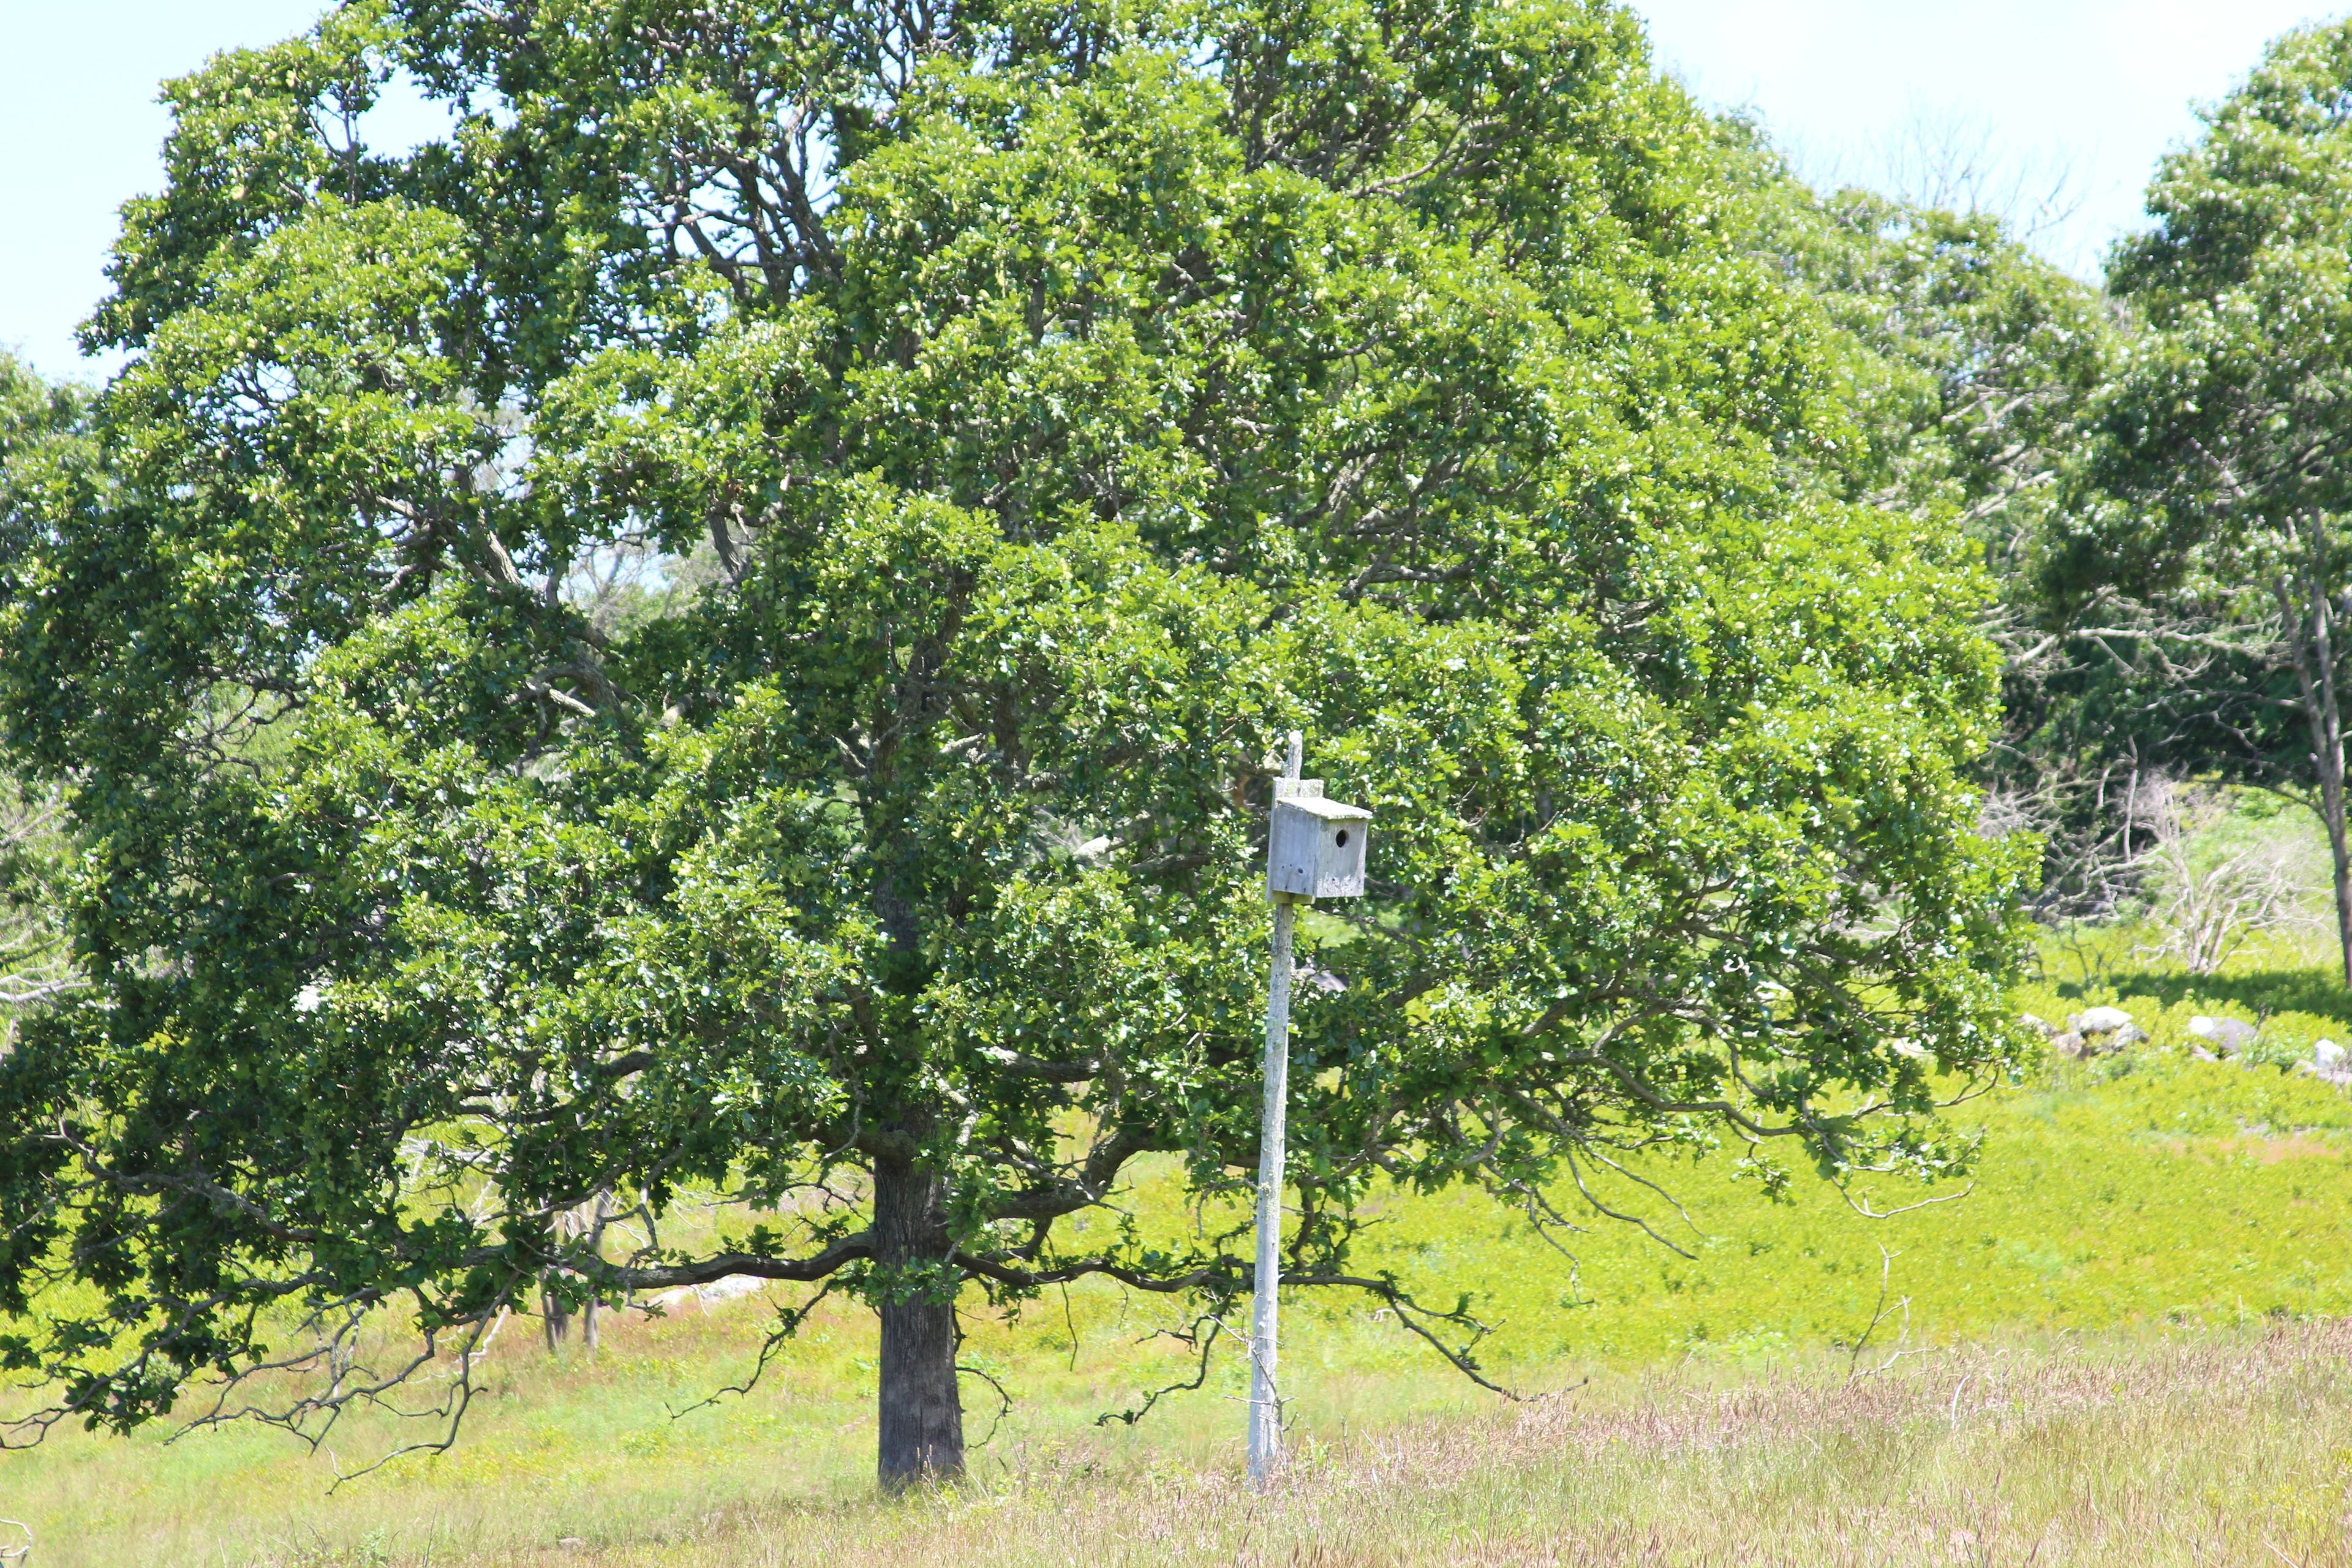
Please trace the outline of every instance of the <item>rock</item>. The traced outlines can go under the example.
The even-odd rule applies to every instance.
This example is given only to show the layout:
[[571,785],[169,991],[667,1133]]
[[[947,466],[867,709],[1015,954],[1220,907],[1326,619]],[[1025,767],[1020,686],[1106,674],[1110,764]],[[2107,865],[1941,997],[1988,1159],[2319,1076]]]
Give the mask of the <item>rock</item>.
[[2059,1056],[2070,1059],[2078,1059],[2089,1054],[2089,1048],[2081,1035],[2070,1031],[2054,1036],[2051,1042],[2052,1047]]
[[2258,1035],[2256,1026],[2239,1019],[2196,1016],[2189,1021],[2188,1033],[2210,1043],[2221,1056],[2238,1055],[2253,1044]]
[[2040,1034],[2045,1040],[2053,1037],[2057,1032],[2053,1026],[2032,1013],[2021,1013],[2019,1021],[2021,1025]]
[[2057,1037],[2061,1040],[2073,1039],[2080,1042],[2078,1047],[2065,1054],[2080,1056],[2116,1051],[2147,1039],[2146,1033],[2136,1026],[2130,1015],[2118,1007],[2102,1005],[2069,1016],[2067,1034]]
[[666,1311],[681,1306],[689,1299],[694,1300],[707,1311],[715,1303],[725,1303],[761,1291],[769,1282],[764,1279],[748,1276],[733,1275],[701,1285],[677,1288],[661,1292],[649,1300]]
[[2323,1038],[2314,1043],[2312,1059],[2298,1066],[2323,1080],[2341,1087],[2352,1084],[2352,1054],[2335,1042]]
[[2193,1059],[2207,1062],[2218,1062],[2222,1058],[2202,1044],[2192,1047],[2190,1053]]

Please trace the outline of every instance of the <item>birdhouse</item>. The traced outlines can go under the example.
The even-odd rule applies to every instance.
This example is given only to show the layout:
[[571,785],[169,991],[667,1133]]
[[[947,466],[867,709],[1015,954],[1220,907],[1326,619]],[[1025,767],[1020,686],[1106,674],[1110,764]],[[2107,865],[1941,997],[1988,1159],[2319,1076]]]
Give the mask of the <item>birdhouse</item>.
[[1269,833],[1268,891],[1307,898],[1360,897],[1364,893],[1366,854],[1371,813],[1368,809],[1323,799],[1321,780],[1278,779]]

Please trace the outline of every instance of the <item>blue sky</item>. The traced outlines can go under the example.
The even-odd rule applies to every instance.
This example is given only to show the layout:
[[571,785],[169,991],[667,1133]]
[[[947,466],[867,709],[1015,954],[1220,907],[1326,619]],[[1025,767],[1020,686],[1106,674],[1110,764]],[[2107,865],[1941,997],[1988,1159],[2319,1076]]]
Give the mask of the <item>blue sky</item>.
[[[2137,220],[2139,191],[2158,155],[2194,134],[2191,103],[2221,96],[2252,66],[2265,39],[2295,24],[2344,12],[2302,0],[1635,0],[1652,25],[1660,60],[1710,104],[1756,114],[1813,178],[1915,185],[1940,166],[1974,166],[1979,189],[2031,216],[2053,184],[2062,184],[2063,221],[2044,226],[2038,241],[2065,265],[2089,276],[2111,237]],[[103,291],[102,263],[121,201],[157,185],[164,116],[154,101],[159,80],[195,67],[212,49],[267,42],[301,28],[319,8],[317,0],[0,0],[0,339],[48,374],[100,375],[109,367],[78,360],[71,331]]]
[[1711,105],[1755,113],[1815,183],[1835,176],[1884,187],[1917,162],[1917,142],[1953,144],[1990,164],[1992,192],[2044,190],[2063,174],[2067,218],[2037,237],[2042,249],[2080,275],[2093,277],[2110,240],[2141,221],[2141,194],[2160,156],[2192,138],[2198,128],[2192,105],[2219,99],[2250,73],[2268,39],[2301,24],[2342,18],[2352,4],[2302,0],[1634,0],[1650,23],[1658,60]]

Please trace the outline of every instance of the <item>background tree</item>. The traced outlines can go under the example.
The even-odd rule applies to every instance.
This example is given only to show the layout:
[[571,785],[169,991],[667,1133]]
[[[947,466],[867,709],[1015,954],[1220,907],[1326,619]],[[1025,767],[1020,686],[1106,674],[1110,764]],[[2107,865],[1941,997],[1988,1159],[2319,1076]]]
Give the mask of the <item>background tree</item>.
[[[18,1014],[60,995],[74,984],[68,942],[61,904],[68,854],[63,804],[57,783],[33,788],[0,771],[0,1052],[13,1048]],[[72,439],[86,412],[86,399],[74,387],[51,386],[4,353],[0,353],[0,508],[15,509],[27,500],[10,493],[14,458],[39,446]]]
[[[1245,1194],[1254,1160],[1264,811],[1274,736],[1298,724],[1334,794],[1378,807],[1372,896],[1311,928],[1294,1037],[1296,1219],[1286,1281],[1373,1292],[1468,1372],[1470,1323],[1350,1263],[1357,1205],[1383,1184],[1479,1184],[1546,1226],[1624,1151],[1668,1143],[1790,1148],[1832,1178],[1949,1168],[1937,1094],[2005,1070],[2020,848],[1981,838],[1965,772],[1994,732],[1997,673],[1971,543],[1873,500],[1888,465],[1853,387],[1870,353],[1756,244],[1786,182],[1655,75],[1630,16],[1585,4],[446,5],[344,6],[310,36],[175,82],[166,190],[131,205],[93,339],[132,354],[99,410],[104,467],[43,460],[0,548],[0,714],[12,756],[71,793],[89,856],[70,907],[93,988],[37,1022],[0,1077],[0,1358],[62,1391],[20,1434],[71,1414],[124,1428],[166,1411],[189,1382],[332,1367],[273,1415],[308,1433],[437,1356],[460,1358],[445,1414],[461,1412],[484,1327],[545,1282],[575,1302],[740,1275],[853,1289],[880,1313],[881,1475],[887,1483],[961,1467],[956,1310],[1096,1274],[1222,1310],[1247,1273],[1224,1240],[1067,1226],[1150,1155],[1206,1196]],[[696,563],[708,585],[600,620],[563,585],[625,552]],[[352,139],[395,68],[453,109],[448,137],[395,159]],[[362,1328],[387,1314],[423,1347],[392,1359]],[[601,1194],[635,1230],[556,1223]]]
[[[1874,453],[1867,500],[1910,514],[1923,530],[1953,531],[1975,545],[1995,589],[1979,623],[2003,654],[2002,732],[1982,764],[1987,831],[2033,830],[2043,839],[2042,866],[2031,904],[2042,920],[2109,911],[2148,841],[2145,826],[2119,809],[2138,773],[2126,726],[2100,703],[2084,700],[2082,649],[2054,627],[2038,567],[2041,543],[2085,494],[2080,455],[2100,393],[2118,363],[2124,334],[2111,301],[2029,249],[2033,214],[2048,210],[2052,170],[2004,170],[1979,137],[1940,138],[1922,125],[1910,137],[1911,183],[1975,206],[1951,211],[1848,187],[1821,201],[1783,201],[1771,209],[1775,247],[1862,349],[1850,373]],[[2023,208],[2018,221],[1993,209]]]
[[68,942],[58,898],[64,856],[63,809],[55,791],[33,792],[10,780],[0,782],[0,1049],[13,1047],[18,1011],[52,1000],[73,984]]
[[2347,611],[2347,456],[2352,455],[2351,366],[2343,341],[2352,310],[2352,264],[2342,237],[2352,211],[2352,139],[2341,112],[2352,82],[2352,29],[2340,25],[2289,34],[2273,44],[2247,84],[2211,112],[2200,143],[2167,160],[2147,197],[2156,228],[2118,246],[2110,285],[2146,324],[2099,409],[2085,498],[2051,528],[2038,574],[2053,610],[2075,638],[2075,705],[2102,712],[2143,761],[2260,784],[2315,811],[2331,844],[2337,933],[2352,979],[2352,837],[2347,837],[2340,620]]

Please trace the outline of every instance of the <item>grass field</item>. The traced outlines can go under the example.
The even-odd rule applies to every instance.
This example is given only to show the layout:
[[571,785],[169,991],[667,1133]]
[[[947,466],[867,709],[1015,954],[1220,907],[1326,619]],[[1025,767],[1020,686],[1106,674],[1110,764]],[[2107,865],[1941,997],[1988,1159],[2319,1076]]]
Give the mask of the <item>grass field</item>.
[[[1574,1265],[1481,1199],[1398,1201],[1374,1233],[1375,1258],[1423,1283],[1468,1288],[1496,1331],[1487,1359],[1530,1402],[1514,1406],[1475,1390],[1360,1302],[1305,1300],[1291,1310],[1287,1363],[1301,1461],[1279,1495],[1258,1500],[1236,1488],[1242,1367],[1231,1361],[1132,1429],[1094,1422],[1181,1370],[1165,1308],[1098,1289],[1047,1296],[1018,1324],[974,1319],[968,1356],[1015,1395],[1002,1422],[983,1383],[970,1384],[976,1480],[960,1494],[885,1505],[870,1497],[872,1327],[855,1309],[822,1317],[751,1394],[675,1415],[747,1370],[766,1314],[756,1299],[614,1325],[598,1357],[546,1354],[529,1322],[509,1324],[461,1447],[329,1489],[391,1441],[383,1426],[352,1426],[316,1456],[257,1427],[114,1440],[73,1434],[0,1461],[0,1511],[37,1532],[34,1568],[82,1564],[1038,1563],[1621,1563],[2343,1562],[2352,1526],[2352,1339],[2332,1321],[2352,1315],[2352,1099],[2278,1065],[2324,1033],[2352,1040],[2348,999],[2317,970],[2257,963],[2202,983],[2058,954],[2020,1005],[2047,1016],[2120,998],[2155,1036],[2126,1057],[2053,1068],[1961,1113],[1987,1135],[1979,1180],[1958,1200],[1874,1222],[1802,1181],[1795,1202],[1774,1205],[1717,1160],[1650,1171],[1686,1196],[1690,1224],[1653,1204],[1653,1219],[1694,1255],[1685,1259],[1619,1226],[1579,1237]],[[2191,1061],[2181,1028],[2196,1010],[2263,1019],[2268,1065]],[[1138,1206],[1172,1215],[1167,1192],[1145,1182]]]

